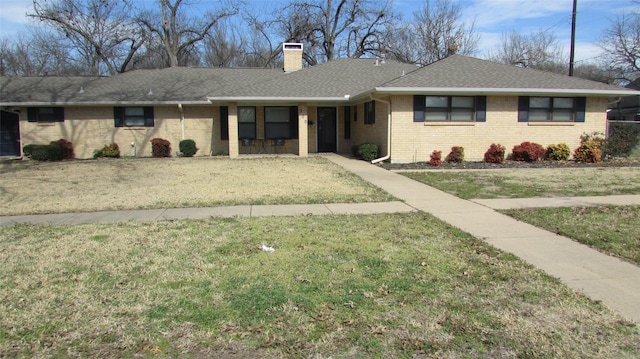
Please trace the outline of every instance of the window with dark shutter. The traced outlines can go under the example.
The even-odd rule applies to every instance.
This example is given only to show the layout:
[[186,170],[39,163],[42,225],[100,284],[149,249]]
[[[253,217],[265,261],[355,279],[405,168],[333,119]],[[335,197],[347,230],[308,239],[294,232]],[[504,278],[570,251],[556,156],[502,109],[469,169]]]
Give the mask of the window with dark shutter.
[[114,107],[114,127],[154,127],[154,107]]
[[375,124],[375,101],[369,101],[364,104],[365,109],[364,116],[364,123],[367,124]]
[[520,96],[518,103],[518,122],[534,122],[538,123],[551,122],[584,122],[585,116],[586,98],[582,97],[575,98],[569,97],[562,97]]
[[28,122],[47,123],[64,122],[64,107],[29,107],[27,110]]

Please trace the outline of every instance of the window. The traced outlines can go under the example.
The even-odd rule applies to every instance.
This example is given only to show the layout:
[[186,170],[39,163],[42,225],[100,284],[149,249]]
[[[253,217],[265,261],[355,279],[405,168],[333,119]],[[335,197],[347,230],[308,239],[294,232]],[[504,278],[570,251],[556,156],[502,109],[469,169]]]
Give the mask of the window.
[[518,121],[521,122],[584,122],[585,118],[586,98],[582,97],[573,98],[561,97],[531,97],[523,96],[519,98]]
[[364,104],[364,124],[374,124],[375,122],[375,101],[369,101]]
[[484,122],[486,119],[486,97],[482,96],[475,97],[465,96],[432,96],[416,95],[414,98],[414,122],[476,122]]
[[220,126],[221,140],[227,140],[229,139],[228,118],[228,107],[226,106],[220,106]]
[[27,111],[28,118],[28,122],[47,123],[64,122],[64,107],[30,107]]
[[350,139],[351,137],[351,107],[349,106],[344,106],[344,120],[343,118],[344,124],[344,139]]
[[154,107],[114,107],[114,117],[115,127],[154,127]]
[[256,139],[256,107],[237,107],[238,131],[238,135],[239,139]]
[[265,107],[265,138],[270,139],[292,139],[298,137],[298,120],[297,109],[296,105],[291,107]]

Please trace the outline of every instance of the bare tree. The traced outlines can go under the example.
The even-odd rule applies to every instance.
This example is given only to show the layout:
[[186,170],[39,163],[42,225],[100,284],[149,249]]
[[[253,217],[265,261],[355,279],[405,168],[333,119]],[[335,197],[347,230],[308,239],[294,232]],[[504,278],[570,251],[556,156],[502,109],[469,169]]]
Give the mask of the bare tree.
[[199,50],[197,47],[209,34],[218,21],[224,18],[232,16],[238,13],[238,8],[224,4],[214,12],[207,12],[201,17],[188,17],[181,11],[188,3],[181,0],[158,0],[161,11],[160,16],[150,11],[144,12],[138,17],[138,21],[147,29],[158,38],[163,45],[167,61],[166,65],[172,67],[186,64],[193,60]]
[[68,40],[84,60],[87,73],[95,75],[107,73],[112,74],[125,71],[135,53],[142,45],[146,39],[144,33],[132,20],[129,14],[130,6],[126,0],[56,0],[52,1],[34,0],[33,5],[34,12],[27,15],[38,19],[65,35]]
[[397,17],[391,9],[391,2],[387,0],[382,1],[368,0],[295,0],[279,12],[279,16],[273,21],[277,26],[280,34],[285,41],[293,41],[305,43],[303,57],[309,65],[314,65],[320,62],[330,61],[339,57],[359,57],[369,54],[379,54],[382,50],[383,39],[385,35],[384,29]]
[[623,82],[629,82],[633,81],[640,76],[640,13],[635,12],[629,15],[621,16],[614,20],[606,30],[600,42],[600,46],[606,53],[605,58],[605,62],[612,71],[616,73],[617,78]]
[[393,29],[391,39],[388,46],[392,56],[401,61],[422,65],[426,65],[454,54],[472,55],[476,51],[481,37],[475,30],[475,22],[467,23],[462,21],[462,8],[450,0],[426,0],[424,5],[420,10],[415,12],[413,23]]
[[488,56],[491,60],[507,64],[559,73],[565,73],[567,67],[562,47],[558,45],[555,37],[551,32],[541,31],[528,35],[524,35],[513,31],[511,32],[502,34],[502,41],[498,48]]

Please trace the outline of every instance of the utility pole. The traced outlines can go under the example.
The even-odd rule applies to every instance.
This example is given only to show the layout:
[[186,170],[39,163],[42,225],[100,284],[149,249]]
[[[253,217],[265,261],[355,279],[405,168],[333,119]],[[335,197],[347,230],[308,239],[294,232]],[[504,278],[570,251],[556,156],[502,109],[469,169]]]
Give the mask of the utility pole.
[[577,4],[577,0],[573,0],[572,26],[571,33],[570,55],[569,72],[568,76],[573,76],[574,63],[575,43],[575,32],[576,22]]

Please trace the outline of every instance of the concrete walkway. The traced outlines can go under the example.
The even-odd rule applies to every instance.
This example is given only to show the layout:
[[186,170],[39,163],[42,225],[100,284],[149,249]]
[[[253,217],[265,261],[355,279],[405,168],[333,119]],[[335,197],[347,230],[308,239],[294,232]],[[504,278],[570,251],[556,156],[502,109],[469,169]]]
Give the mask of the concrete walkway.
[[562,207],[583,207],[607,205],[621,206],[634,205],[640,205],[640,195],[612,195],[608,196],[594,196],[572,197],[536,198],[491,199],[472,199],[472,201],[490,208],[499,210],[506,209],[539,208]]
[[417,210],[402,202],[396,202],[316,204],[286,205],[246,205],[222,207],[182,208],[137,210],[107,211],[54,214],[5,216],[0,216],[0,226],[9,226],[17,224],[37,224],[60,225],[96,223],[109,223],[133,221],[173,220],[186,219],[202,219],[214,217],[228,217],[243,216],[250,217],[273,216],[308,215],[396,213],[413,212]]
[[338,156],[328,156],[329,159],[400,199],[416,209],[427,212],[444,221],[487,242],[497,248],[511,253],[564,282],[570,287],[583,293],[595,300],[599,300],[628,319],[640,324],[640,267],[610,256],[606,255],[570,239],[519,221],[498,212],[484,205],[461,199],[393,172],[372,165],[365,162]]

